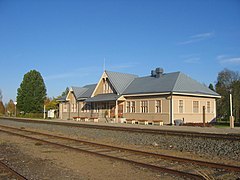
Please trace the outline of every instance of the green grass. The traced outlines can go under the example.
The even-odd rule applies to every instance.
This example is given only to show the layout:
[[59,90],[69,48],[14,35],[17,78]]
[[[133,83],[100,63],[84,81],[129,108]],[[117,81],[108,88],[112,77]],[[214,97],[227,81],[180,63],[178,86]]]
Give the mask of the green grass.
[[[218,122],[214,124],[214,127],[219,128],[225,128],[230,127],[230,122],[226,121],[222,122]],[[240,123],[238,122],[236,123],[235,121],[234,126],[236,127],[240,127]]]

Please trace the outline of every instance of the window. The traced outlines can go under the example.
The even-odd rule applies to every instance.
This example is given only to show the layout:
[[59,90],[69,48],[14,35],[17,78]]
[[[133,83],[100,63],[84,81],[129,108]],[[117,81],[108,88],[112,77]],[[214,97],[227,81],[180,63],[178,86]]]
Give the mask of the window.
[[141,113],[148,113],[148,101],[141,101]]
[[210,101],[207,101],[207,113],[210,113],[211,110]]
[[68,112],[67,106],[66,102],[64,105],[63,103],[63,112]]
[[179,113],[183,113],[183,100],[179,100]]
[[161,113],[161,100],[156,100],[155,103],[155,112],[157,113]]
[[198,113],[199,111],[199,101],[193,101],[193,113]]
[[135,101],[131,101],[131,112],[134,113],[135,113]]
[[91,108],[91,105],[88,103],[84,103],[82,109],[81,108],[82,112],[90,112]]
[[130,113],[130,101],[127,101],[126,104],[126,112],[129,113]]
[[102,83],[103,81],[103,93],[112,93],[113,92],[112,89],[111,85],[108,79],[109,78],[103,78]]

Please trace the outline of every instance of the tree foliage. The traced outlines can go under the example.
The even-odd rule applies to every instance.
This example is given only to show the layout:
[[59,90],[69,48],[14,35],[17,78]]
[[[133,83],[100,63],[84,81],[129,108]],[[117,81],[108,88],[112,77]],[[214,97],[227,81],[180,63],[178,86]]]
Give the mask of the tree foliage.
[[69,87],[66,87],[65,91],[61,93],[63,94],[60,96],[64,97],[62,96],[67,96],[67,95],[69,91]]
[[212,83],[209,84],[209,89],[212,89],[210,90],[215,91],[214,87]]
[[3,103],[2,100],[3,97],[1,89],[0,90],[0,115],[6,114],[5,113],[5,108]]
[[2,101],[3,95],[2,94],[2,90],[0,88],[0,101]]
[[11,116],[15,113],[15,105],[12,99],[10,99],[10,100],[7,104],[6,109],[8,114]]
[[46,97],[46,89],[44,81],[41,75],[38,71],[34,70],[31,70],[31,71],[27,73],[24,75],[23,80],[20,86],[17,91],[17,107],[19,111],[23,111],[26,113],[35,113],[42,112],[43,110],[44,101]]
[[47,97],[44,103],[45,107],[46,105],[46,110],[51,110],[49,109],[56,110],[58,109],[58,104],[60,103],[58,103],[56,98],[51,98]]
[[239,120],[240,106],[240,77],[238,72],[236,72],[226,69],[224,69],[224,70],[218,73],[217,81],[215,89],[217,90],[215,91],[221,95],[221,100],[220,98],[217,102],[217,108],[218,116],[227,119],[230,115],[230,100],[229,96],[231,92],[232,96],[233,102],[233,114],[237,120],[238,118]]
[[2,101],[0,101],[0,115],[6,114],[5,113],[5,107]]

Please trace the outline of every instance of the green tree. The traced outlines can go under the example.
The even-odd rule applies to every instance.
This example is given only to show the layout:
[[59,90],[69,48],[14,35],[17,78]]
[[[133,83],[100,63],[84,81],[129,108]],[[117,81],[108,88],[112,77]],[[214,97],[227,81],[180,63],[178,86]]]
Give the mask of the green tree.
[[212,89],[210,90],[215,91],[214,87],[212,83],[209,84],[209,89]]
[[17,107],[19,111],[24,111],[24,113],[39,113],[43,111],[44,99],[45,101],[46,95],[46,89],[44,81],[41,75],[38,71],[34,70],[31,70],[31,71],[25,74],[23,78],[23,80],[20,86],[17,91]]
[[68,92],[69,92],[69,88],[67,86],[66,89],[64,92],[63,91],[61,96],[64,97],[62,96],[67,96]]
[[240,85],[240,77],[238,72],[236,72],[226,69],[224,69],[224,70],[218,73],[217,81],[215,89],[217,90],[215,91],[221,95],[221,99],[218,99],[217,104],[217,112],[219,117],[223,117],[227,120],[230,115],[230,103],[229,96],[230,92],[232,93],[233,101],[233,115],[237,118],[235,119],[239,119],[239,111],[240,101],[239,97]]
[[15,115],[15,105],[12,99],[11,98],[6,107],[7,112],[11,117],[14,113]]

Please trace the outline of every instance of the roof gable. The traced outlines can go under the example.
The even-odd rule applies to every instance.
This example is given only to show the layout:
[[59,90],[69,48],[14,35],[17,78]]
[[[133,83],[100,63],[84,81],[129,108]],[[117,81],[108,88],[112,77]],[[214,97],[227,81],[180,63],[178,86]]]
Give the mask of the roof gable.
[[80,87],[71,87],[75,96],[76,100],[77,99],[88,90],[88,88]]
[[138,76],[131,74],[121,73],[117,72],[105,71],[107,75],[110,82],[114,88],[117,93],[118,94],[122,94],[124,91],[133,80],[138,77]]

